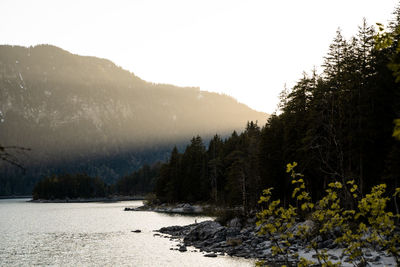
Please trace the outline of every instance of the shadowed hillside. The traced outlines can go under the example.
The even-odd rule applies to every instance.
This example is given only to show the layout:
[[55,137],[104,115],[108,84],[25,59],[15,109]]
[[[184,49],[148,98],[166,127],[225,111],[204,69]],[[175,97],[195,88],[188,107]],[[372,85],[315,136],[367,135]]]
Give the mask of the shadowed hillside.
[[[182,144],[191,137],[198,134],[208,137],[217,133],[224,135],[236,130],[241,131],[249,120],[258,120],[262,125],[266,120],[266,114],[252,110],[229,96],[201,91],[197,88],[185,88],[168,85],[150,83],[117,66],[109,60],[75,55],[56,47],[47,44],[34,47],[0,46],[0,141],[3,146],[14,145],[32,148],[31,152],[20,157],[27,168],[27,176],[36,179],[41,175],[50,173],[75,170],[88,172],[92,175],[99,175],[110,182],[122,174],[138,168],[145,162],[149,163],[165,159],[168,152],[174,144]],[[4,189],[1,193],[23,193],[9,185],[6,191],[4,182],[10,177],[16,175],[13,168],[2,166],[3,174],[0,187]]]

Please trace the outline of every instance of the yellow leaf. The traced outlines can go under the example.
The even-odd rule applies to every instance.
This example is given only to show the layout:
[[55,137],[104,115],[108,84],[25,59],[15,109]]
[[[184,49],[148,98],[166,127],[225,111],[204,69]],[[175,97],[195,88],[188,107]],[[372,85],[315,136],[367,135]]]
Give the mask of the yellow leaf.
[[396,188],[395,191],[396,192],[392,195],[395,196],[399,195],[400,191],[400,188]]
[[400,140],[400,118],[396,119],[394,121],[395,126],[394,129],[392,136],[398,140]]

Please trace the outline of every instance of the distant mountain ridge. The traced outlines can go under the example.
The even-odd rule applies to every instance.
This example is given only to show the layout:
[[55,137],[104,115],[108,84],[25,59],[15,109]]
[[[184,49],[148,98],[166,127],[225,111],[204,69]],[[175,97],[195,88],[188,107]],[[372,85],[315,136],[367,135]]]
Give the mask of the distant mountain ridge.
[[[41,172],[46,171],[46,164],[61,164],[67,161],[86,161],[88,157],[98,159],[117,158],[124,155],[126,165],[133,170],[145,162],[151,162],[165,155],[165,150],[198,134],[207,137],[218,133],[222,135],[230,133],[234,130],[241,131],[249,120],[258,121],[262,124],[266,121],[268,115],[253,110],[229,96],[202,91],[197,88],[184,88],[171,85],[149,83],[105,59],[75,55],[52,45],[41,45],[33,47],[26,47],[2,45],[0,51],[0,143],[4,145],[17,145],[32,148],[32,152],[25,163],[29,165],[41,166]],[[164,152],[153,156],[150,160],[141,155],[150,151],[158,151],[161,146]],[[112,167],[110,171],[118,174],[122,174],[117,168]],[[100,176],[108,176],[107,172]]]

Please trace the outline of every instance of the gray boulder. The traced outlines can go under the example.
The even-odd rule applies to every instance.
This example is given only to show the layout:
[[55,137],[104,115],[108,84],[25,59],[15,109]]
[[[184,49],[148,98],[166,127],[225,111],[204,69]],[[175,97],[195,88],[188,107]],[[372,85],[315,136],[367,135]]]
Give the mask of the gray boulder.
[[200,241],[208,239],[213,238],[215,234],[224,229],[225,228],[218,223],[219,222],[211,221],[205,221],[198,224],[185,236],[184,241],[185,243],[188,242]]

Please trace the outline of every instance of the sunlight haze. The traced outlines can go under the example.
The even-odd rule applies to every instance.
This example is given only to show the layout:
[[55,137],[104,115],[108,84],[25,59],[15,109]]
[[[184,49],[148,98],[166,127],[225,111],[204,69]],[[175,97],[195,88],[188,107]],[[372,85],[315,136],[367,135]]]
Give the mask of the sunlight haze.
[[310,266],[400,266],[400,0],[125,0],[0,0],[0,266],[104,266],[181,267]]
[[2,12],[0,19],[0,44],[31,46],[39,44],[51,44],[76,54],[93,56],[110,59],[118,65],[134,73],[144,80],[156,83],[166,83],[181,86],[196,86],[203,90],[218,92],[230,95],[254,109],[270,113],[276,109],[279,92],[283,89],[285,82],[290,88],[302,75],[303,71],[309,72],[314,66],[320,66],[338,27],[342,29],[343,35],[347,38],[357,32],[357,27],[365,16],[369,25],[378,22],[386,23],[396,5],[394,0],[375,1],[347,0],[326,1],[316,0],[294,1],[142,1],[43,1],[1,0],[0,5]]

